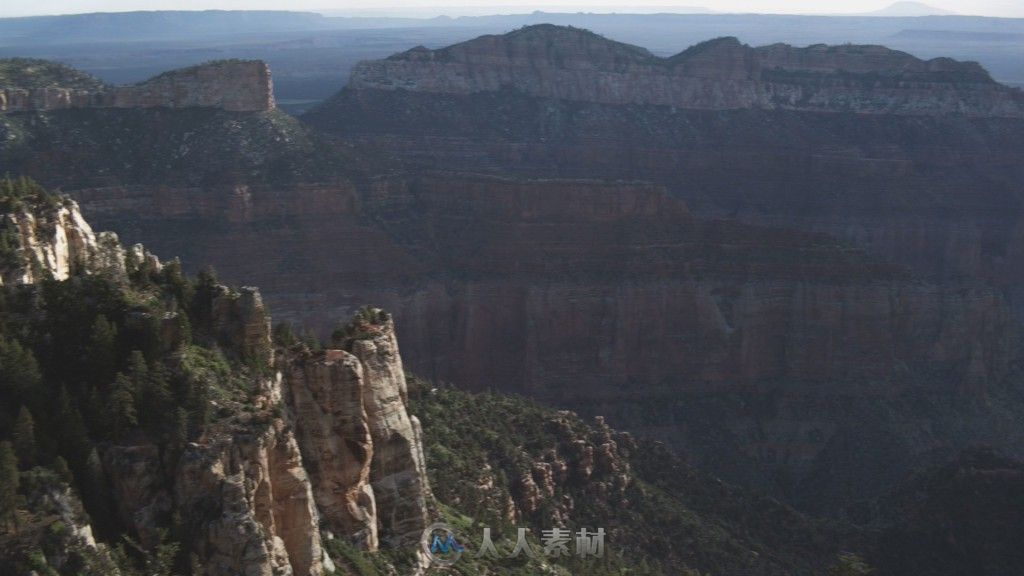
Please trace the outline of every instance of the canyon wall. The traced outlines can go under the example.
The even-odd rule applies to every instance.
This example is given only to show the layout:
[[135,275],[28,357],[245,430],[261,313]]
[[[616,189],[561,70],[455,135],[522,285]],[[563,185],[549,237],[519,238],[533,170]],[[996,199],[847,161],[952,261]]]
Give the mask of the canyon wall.
[[584,30],[539,24],[499,36],[487,36],[438,50],[419,48],[382,60],[363,62],[354,69],[348,86],[354,90],[399,90],[449,94],[501,92],[551,99],[622,105],[650,105],[694,109],[773,109],[915,115],[953,114],[986,117],[1024,117],[1024,93],[996,84],[978,64],[942,58],[926,61],[880,46],[834,46],[816,45],[801,49],[779,44],[756,49],[741,44],[734,38],[722,38],[699,44],[669,58],[658,58],[637,47],[614,42]]
[[188,68],[166,72],[139,84],[115,87],[102,85],[88,88],[65,87],[60,85],[36,87],[0,86],[0,112],[44,111],[77,108],[150,108],[157,107],[176,108],[209,107],[236,112],[254,112],[274,109],[273,87],[269,67],[261,61],[243,61],[227,60],[211,62]]
[[[213,262],[225,278],[252,277],[266,286],[269,303],[283,318],[329,330],[325,318],[346,317],[367,301],[393,312],[409,368],[420,375],[474,389],[501,388],[600,415],[639,433],[665,438],[720,474],[817,505],[819,496],[849,478],[871,477],[832,502],[881,491],[903,471],[968,439],[1009,446],[1005,416],[984,410],[961,417],[970,431],[958,438],[919,410],[934,403],[947,409],[1003,396],[1018,351],[1018,327],[1003,294],[982,282],[932,283],[825,236],[699,217],[663,187],[649,183],[518,179],[447,173],[407,179],[378,179],[362,191],[346,187],[246,187],[244,211],[236,205],[237,189],[178,190],[137,187],[81,191],[77,196],[101,223],[118,225],[130,238],[151,238],[164,251],[184,251],[189,259]],[[341,526],[368,526],[366,487],[373,484],[372,455],[365,446],[371,425],[357,409],[367,398],[350,391],[339,397],[317,391],[318,402],[304,401],[302,412],[347,414],[334,422],[363,440],[347,445],[317,447],[321,461],[352,462],[341,469],[324,469],[365,504],[349,508],[332,503],[340,489],[319,496]],[[335,351],[304,366],[307,385],[317,390],[330,380],[359,381],[358,363],[347,354]],[[868,433],[890,425],[877,419],[893,410],[903,424],[876,437]],[[823,470],[840,469],[840,460],[861,465],[847,476],[823,477]],[[848,442],[861,443],[865,451],[854,457]],[[309,434],[322,437],[327,429],[317,424]],[[370,543],[373,531],[357,527]],[[141,219],[136,206],[152,207]],[[301,386],[293,394],[313,397]],[[373,486],[379,510],[382,493]]]

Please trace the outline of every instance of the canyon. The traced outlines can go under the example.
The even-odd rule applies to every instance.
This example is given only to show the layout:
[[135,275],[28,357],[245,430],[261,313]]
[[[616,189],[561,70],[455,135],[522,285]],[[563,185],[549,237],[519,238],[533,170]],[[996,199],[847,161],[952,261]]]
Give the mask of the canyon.
[[[864,499],[882,493],[911,468],[952,457],[961,447],[979,442],[1012,451],[1021,445],[1019,377],[1024,136],[1020,91],[998,85],[977,64],[918,59],[876,46],[747,47],[731,39],[712,40],[666,60],[577,29],[539,26],[434,51],[418,49],[356,68],[349,87],[296,122],[271,112],[239,113],[193,109],[58,110],[7,114],[2,166],[68,190],[94,223],[194,266],[212,262],[226,280],[258,283],[276,317],[325,332],[365,303],[383,307],[394,316],[407,367],[420,376],[474,390],[498,389],[522,393],[589,414],[604,414],[614,426],[667,440],[698,464],[736,482],[761,488],[811,510],[849,516]],[[337,517],[372,541],[365,510],[353,509]],[[197,130],[224,144],[212,155],[191,137]],[[363,466],[343,473],[361,480],[372,457],[362,454]],[[347,360],[334,367],[357,379]]]
[[[235,575],[423,574],[429,565],[418,544],[425,525],[439,518],[455,524],[472,541],[467,519],[494,527],[503,541],[516,524],[539,534],[550,527],[607,526],[609,541],[631,543],[602,563],[584,565],[574,558],[495,560],[467,554],[459,570],[474,575],[510,568],[559,574],[618,574],[634,566],[650,572],[652,555],[661,550],[655,573],[686,573],[693,568],[772,574],[816,574],[834,562],[840,549],[875,550],[866,533],[808,517],[774,500],[734,488],[688,466],[666,447],[611,428],[602,417],[586,421],[573,412],[545,408],[524,398],[497,394],[470,394],[405,375],[391,314],[376,308],[363,307],[320,348],[271,323],[259,289],[228,289],[204,270],[194,282],[182,276],[178,260],[161,261],[140,245],[125,248],[111,232],[94,233],[71,199],[50,195],[28,180],[0,180],[0,241],[15,239],[15,259],[4,253],[0,271],[8,281],[0,290],[0,401],[30,404],[40,416],[39,450],[18,453],[43,459],[55,440],[58,456],[20,467],[16,527],[0,525],[0,568],[4,573],[133,574],[139,565],[156,573]],[[117,333],[130,348],[127,372],[119,372],[109,394],[94,388],[74,405],[69,397],[89,384],[60,385],[54,415],[45,412],[51,400],[32,396],[60,382],[63,371],[80,380],[105,382],[103,358],[116,358]],[[18,386],[19,363],[12,362],[11,342],[23,341],[41,376],[28,388]],[[97,393],[121,407],[124,382],[139,403],[130,423],[96,403]],[[173,421],[151,411],[181,415]]]

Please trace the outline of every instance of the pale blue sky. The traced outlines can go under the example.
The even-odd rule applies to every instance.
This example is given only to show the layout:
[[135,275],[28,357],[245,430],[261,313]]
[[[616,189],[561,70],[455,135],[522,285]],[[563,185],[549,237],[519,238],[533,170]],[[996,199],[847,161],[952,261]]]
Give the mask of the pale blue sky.
[[[893,0],[644,0],[639,3],[620,0],[509,0],[494,2],[483,0],[205,0],[34,0],[30,2],[3,0],[0,4],[0,16],[138,10],[267,9],[310,10],[359,15],[372,14],[401,14],[424,16],[524,12],[533,10],[623,12],[679,11],[686,6],[699,6],[722,12],[807,13],[855,13],[876,10],[891,4]],[[962,14],[1014,17],[1024,17],[1024,0],[927,0],[928,5]]]

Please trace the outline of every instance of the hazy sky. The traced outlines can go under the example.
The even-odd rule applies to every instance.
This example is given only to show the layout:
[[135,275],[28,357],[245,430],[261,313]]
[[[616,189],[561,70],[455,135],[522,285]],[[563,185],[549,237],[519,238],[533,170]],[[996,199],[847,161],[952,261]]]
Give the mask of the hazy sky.
[[[611,11],[624,12],[679,11],[686,6],[699,6],[722,12],[818,13],[864,12],[883,8],[895,0],[642,0],[632,3],[627,0],[502,0],[488,2],[484,0],[34,0],[30,2],[2,0],[0,4],[0,16],[136,10],[259,9],[319,10],[335,13],[348,12],[356,15],[401,13],[420,16],[523,12],[538,9],[552,11]],[[995,16],[1024,17],[1024,0],[926,0],[930,5],[957,13]]]

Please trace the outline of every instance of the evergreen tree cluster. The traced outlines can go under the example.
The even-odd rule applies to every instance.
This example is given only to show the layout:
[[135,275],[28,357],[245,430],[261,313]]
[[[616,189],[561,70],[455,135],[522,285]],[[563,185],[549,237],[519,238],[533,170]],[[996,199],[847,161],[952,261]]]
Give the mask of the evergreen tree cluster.
[[[107,271],[76,275],[63,282],[49,279],[30,286],[0,285],[0,533],[16,530],[25,487],[18,481],[40,469],[70,485],[82,500],[99,535],[116,540],[119,533],[101,460],[103,443],[156,444],[173,457],[185,443],[202,438],[212,420],[211,400],[228,392],[239,394],[238,381],[250,381],[244,359],[227,357],[219,350],[211,326],[213,300],[222,290],[212,269],[205,270],[193,281],[175,260],[160,267],[128,250],[125,265],[128,274]],[[59,206],[63,200],[27,180],[0,179],[0,219],[13,211]],[[123,553],[146,561],[166,564],[170,560],[133,552],[130,546]],[[152,553],[168,555],[174,543]],[[17,258],[17,237],[11,245]]]

